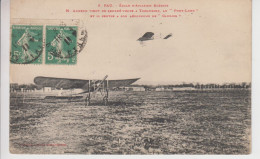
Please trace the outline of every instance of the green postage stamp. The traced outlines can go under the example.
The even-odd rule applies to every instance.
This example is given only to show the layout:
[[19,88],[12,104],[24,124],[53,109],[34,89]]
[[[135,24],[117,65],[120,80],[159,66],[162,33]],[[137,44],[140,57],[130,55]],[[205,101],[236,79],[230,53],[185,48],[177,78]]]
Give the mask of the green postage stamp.
[[16,25],[12,25],[12,29],[11,52],[10,59],[11,63],[18,64],[30,64],[28,63],[37,64],[41,64],[42,62],[43,39],[43,26]]
[[[71,65],[76,64],[77,60],[77,52],[78,54],[77,45],[77,38],[78,26],[45,26],[45,54],[46,52],[45,59],[45,64],[64,64]],[[43,26],[19,25],[12,25],[12,29],[11,52],[10,59],[11,63],[16,64],[42,64],[43,58],[43,54],[42,56],[43,50]]]
[[46,26],[46,48],[45,53],[46,51],[45,62],[47,64],[66,64],[70,65],[72,64],[76,64],[77,60],[77,26]]

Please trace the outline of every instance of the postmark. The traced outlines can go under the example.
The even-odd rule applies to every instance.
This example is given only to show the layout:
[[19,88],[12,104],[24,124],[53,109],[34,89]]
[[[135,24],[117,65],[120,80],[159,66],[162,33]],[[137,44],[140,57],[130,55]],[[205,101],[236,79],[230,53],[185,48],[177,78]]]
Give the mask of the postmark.
[[72,64],[76,64],[77,60],[77,55],[78,51],[77,46],[77,41],[78,27],[76,26],[46,26],[46,44],[45,55],[46,53],[45,59],[45,63],[48,64],[66,64],[70,65]]
[[79,39],[77,45],[78,43],[78,53],[82,52],[82,51],[85,47],[87,42],[88,34],[86,27],[82,27],[81,30],[81,32],[79,36]]
[[35,25],[36,26],[28,25],[12,25],[11,47],[10,62],[14,64],[41,64],[42,62],[42,58],[43,44],[42,46],[43,40],[43,26]]
[[[85,47],[87,42],[88,34],[86,27],[86,25],[84,25],[84,22],[82,22],[75,20],[71,20],[74,21],[76,22],[74,23],[78,26],[77,45],[77,53],[81,53]],[[63,20],[61,21],[59,26],[67,26],[67,24],[66,24],[67,22],[64,22]],[[75,53],[74,55],[76,55]]]

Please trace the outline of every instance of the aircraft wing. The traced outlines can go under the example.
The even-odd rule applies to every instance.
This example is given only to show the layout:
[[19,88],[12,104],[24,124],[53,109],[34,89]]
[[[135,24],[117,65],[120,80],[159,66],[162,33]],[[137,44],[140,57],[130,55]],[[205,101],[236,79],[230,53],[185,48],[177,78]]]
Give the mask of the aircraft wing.
[[89,82],[89,80],[70,79],[66,78],[62,78],[46,77],[39,76],[34,78],[34,82],[37,86],[38,85],[45,87],[61,88],[65,89],[80,88],[81,88]]
[[141,37],[146,38],[152,38],[154,35],[154,33],[152,32],[147,32]]
[[[61,78],[47,77],[39,76],[34,78],[34,83],[43,87],[64,88],[62,89],[73,89],[77,88],[82,89],[88,89],[90,84],[90,87],[93,87],[93,85],[98,83],[102,81],[103,80],[89,80],[75,79],[65,78]],[[108,84],[108,88],[118,87],[122,87],[130,85],[139,79],[140,78],[133,78],[135,79],[130,79],[112,80],[105,80],[104,83],[105,86],[106,88]]]
[[136,78],[132,79],[128,79],[114,80],[109,80],[104,82],[106,86],[107,83],[108,84],[108,88],[121,87],[129,86],[130,85],[140,79],[141,78]]

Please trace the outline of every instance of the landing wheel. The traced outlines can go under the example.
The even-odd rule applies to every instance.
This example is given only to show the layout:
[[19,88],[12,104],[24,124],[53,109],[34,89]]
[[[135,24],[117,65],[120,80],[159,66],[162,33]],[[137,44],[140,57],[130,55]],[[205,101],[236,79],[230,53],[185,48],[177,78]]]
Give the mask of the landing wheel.
[[105,106],[108,105],[108,97],[105,96],[103,99],[104,104]]

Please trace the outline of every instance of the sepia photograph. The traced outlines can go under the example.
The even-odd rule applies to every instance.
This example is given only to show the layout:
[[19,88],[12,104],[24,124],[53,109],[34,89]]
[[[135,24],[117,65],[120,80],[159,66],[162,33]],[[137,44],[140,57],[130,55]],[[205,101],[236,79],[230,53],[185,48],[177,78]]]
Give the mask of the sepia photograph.
[[10,0],[9,54],[9,150],[11,154],[106,155],[250,155],[252,151],[252,32],[252,2],[248,0],[229,0],[223,1],[189,0],[185,1],[177,0],[141,0],[111,1],[102,0],[98,1],[90,0],[47,0],[43,1],[35,0]]

